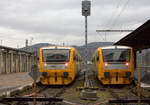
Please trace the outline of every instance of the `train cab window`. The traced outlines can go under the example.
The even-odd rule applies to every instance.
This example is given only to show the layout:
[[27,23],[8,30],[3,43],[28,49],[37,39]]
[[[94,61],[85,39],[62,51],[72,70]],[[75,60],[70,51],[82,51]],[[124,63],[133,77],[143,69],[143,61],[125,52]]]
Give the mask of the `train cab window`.
[[126,62],[130,60],[130,49],[105,49],[101,52],[103,53],[103,58],[104,62]]
[[43,51],[42,49],[43,62],[64,62],[69,61],[70,51],[71,50],[61,49],[44,49]]

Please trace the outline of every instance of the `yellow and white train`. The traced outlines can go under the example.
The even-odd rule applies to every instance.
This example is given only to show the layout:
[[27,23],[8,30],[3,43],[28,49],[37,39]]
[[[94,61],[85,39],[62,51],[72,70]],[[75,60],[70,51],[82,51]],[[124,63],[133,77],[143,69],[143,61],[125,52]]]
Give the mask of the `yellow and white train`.
[[101,83],[105,85],[108,84],[131,84],[133,80],[133,71],[134,67],[133,58],[133,49],[131,47],[125,46],[108,46],[106,47],[101,47],[97,49],[93,55],[92,59],[93,65],[93,69],[98,79]]
[[74,48],[70,47],[54,46],[50,46],[52,47],[46,47],[40,48],[40,70],[41,74],[40,78],[40,82],[45,85],[67,85],[71,83],[80,72],[81,68],[81,57],[77,51]]

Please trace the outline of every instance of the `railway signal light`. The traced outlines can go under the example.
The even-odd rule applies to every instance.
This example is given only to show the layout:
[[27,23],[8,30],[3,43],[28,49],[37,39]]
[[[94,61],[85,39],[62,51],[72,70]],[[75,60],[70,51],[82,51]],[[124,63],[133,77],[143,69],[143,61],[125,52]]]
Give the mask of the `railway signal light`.
[[91,1],[85,0],[83,1],[82,2],[82,15],[85,16],[90,16],[91,3]]

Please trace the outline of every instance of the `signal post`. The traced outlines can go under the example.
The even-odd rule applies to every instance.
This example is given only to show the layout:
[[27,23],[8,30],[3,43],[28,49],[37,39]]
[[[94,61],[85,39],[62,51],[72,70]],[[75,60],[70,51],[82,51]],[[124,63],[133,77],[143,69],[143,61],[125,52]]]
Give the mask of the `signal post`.
[[87,31],[88,33],[87,26],[87,17],[90,16],[91,3],[92,2],[88,0],[84,0],[83,2],[82,0],[82,16],[86,17],[85,18],[85,69],[86,69],[84,73],[84,84],[83,89],[81,95],[81,99],[87,99],[92,100],[90,99],[95,100],[97,99],[96,92],[91,91],[88,78],[88,71],[87,60],[88,56],[86,55],[88,55],[87,40]]

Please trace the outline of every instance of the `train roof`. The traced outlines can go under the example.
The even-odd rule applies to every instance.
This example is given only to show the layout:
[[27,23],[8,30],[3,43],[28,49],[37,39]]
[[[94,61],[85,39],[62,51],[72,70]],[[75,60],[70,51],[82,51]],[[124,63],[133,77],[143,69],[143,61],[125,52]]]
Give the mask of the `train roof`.
[[60,46],[49,46],[45,47],[40,48],[42,49],[72,49],[73,47]]
[[115,48],[124,49],[131,49],[131,47],[127,46],[114,45],[112,46],[108,46],[100,47],[98,48],[105,49],[117,49]]

